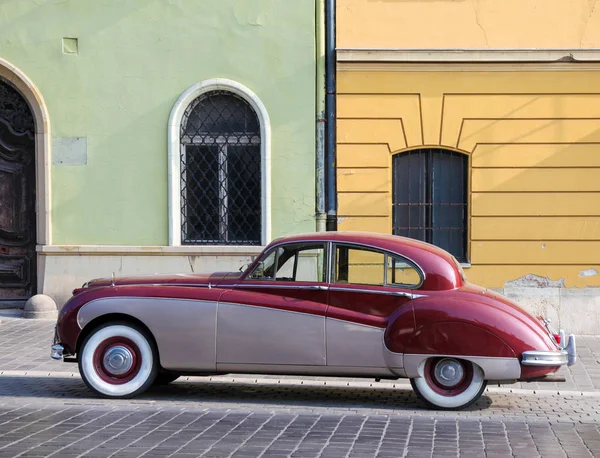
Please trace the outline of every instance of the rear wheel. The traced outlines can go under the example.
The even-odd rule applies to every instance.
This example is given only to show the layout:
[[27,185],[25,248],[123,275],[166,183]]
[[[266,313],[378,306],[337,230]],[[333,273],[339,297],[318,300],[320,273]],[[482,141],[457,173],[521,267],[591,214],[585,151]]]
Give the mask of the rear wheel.
[[469,361],[446,357],[429,358],[425,363],[422,377],[410,379],[411,385],[417,394],[429,407],[442,410],[460,410],[477,401],[481,396],[487,384],[482,369]]
[[153,382],[158,372],[158,360],[156,347],[152,339],[143,330],[132,324],[121,322],[115,322],[105,324],[93,330],[85,339],[80,349],[79,362],[79,369],[83,380],[90,389],[103,396],[113,398],[128,398],[133,397],[145,391]]

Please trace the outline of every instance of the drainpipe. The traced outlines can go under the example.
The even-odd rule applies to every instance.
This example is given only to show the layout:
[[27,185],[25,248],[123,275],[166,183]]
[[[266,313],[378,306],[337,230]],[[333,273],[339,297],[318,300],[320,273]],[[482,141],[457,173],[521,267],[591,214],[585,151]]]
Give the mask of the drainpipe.
[[325,196],[326,192],[325,183],[325,66],[325,0],[316,0],[315,5],[316,9],[315,13],[316,35],[315,39],[316,67],[316,191],[316,231],[321,232],[326,231],[326,225]]
[[326,71],[325,75],[326,83],[326,99],[325,103],[326,115],[326,134],[325,157],[326,213],[327,213],[326,228],[329,232],[337,230],[337,210],[336,177],[335,161],[336,157],[336,102],[335,98],[336,86],[336,58],[335,15],[335,0],[325,0],[325,49]]

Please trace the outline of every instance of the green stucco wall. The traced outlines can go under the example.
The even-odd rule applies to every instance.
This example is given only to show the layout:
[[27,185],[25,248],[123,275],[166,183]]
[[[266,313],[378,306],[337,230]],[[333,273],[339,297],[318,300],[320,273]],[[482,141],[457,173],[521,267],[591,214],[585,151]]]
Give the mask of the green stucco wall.
[[[189,87],[205,79],[221,77],[237,81],[253,90],[268,109],[272,130],[272,236],[314,230],[315,110],[315,0],[212,0],[147,0],[126,1],[104,0],[6,0],[0,3],[0,55],[24,72],[39,89],[48,107],[53,137],[87,137],[87,165],[52,165],[52,232],[54,244],[166,245],[168,241],[167,142],[167,125],[170,112],[177,98]],[[63,54],[62,37],[78,38],[78,55]]]

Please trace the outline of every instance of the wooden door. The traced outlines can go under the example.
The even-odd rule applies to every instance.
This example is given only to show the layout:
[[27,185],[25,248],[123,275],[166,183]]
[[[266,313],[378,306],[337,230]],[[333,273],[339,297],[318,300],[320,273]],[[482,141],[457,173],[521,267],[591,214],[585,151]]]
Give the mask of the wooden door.
[[36,293],[35,186],[35,150],[33,117],[28,105],[20,94],[5,82],[0,81],[0,308],[19,307],[32,295]]

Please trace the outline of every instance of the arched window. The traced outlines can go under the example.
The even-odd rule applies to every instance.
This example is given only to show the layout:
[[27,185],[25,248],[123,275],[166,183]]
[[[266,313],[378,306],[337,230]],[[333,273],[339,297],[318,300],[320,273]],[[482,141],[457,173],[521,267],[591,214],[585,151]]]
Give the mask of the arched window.
[[434,244],[450,252],[461,262],[467,262],[467,230],[468,158],[465,154],[443,149],[419,149],[396,154],[393,158],[393,182],[392,186],[393,202],[393,234],[413,238]]
[[262,232],[261,127],[256,112],[245,99],[232,92],[224,90],[213,90],[202,94],[191,102],[184,111],[180,127],[181,215],[181,244],[260,245]]

